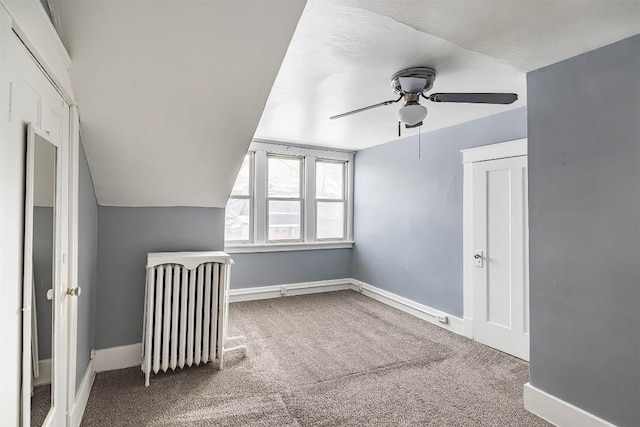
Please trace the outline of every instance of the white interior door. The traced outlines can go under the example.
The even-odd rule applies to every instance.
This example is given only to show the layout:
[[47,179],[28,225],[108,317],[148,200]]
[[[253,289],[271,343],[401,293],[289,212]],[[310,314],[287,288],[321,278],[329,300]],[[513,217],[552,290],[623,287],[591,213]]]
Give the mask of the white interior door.
[[521,156],[473,163],[473,246],[474,266],[473,270],[474,320],[473,334],[475,340],[525,360],[529,360],[528,237],[527,174],[527,156]]
[[[39,376],[35,382],[32,371],[31,319],[33,303],[30,297],[30,289],[24,288],[27,298],[19,298],[24,286],[20,283],[10,284],[17,287],[10,292],[18,297],[17,313],[22,312],[22,363],[22,369],[6,368],[13,372],[20,373],[21,406],[20,417],[22,426],[31,425],[31,393],[34,385],[50,383],[50,406],[45,408],[46,417],[41,424],[45,426],[65,426],[67,389],[66,375],[67,367],[67,329],[68,323],[66,294],[68,279],[67,255],[68,251],[68,163],[69,107],[18,37],[12,34],[5,53],[11,64],[7,78],[10,88],[8,121],[6,131],[7,143],[14,147],[15,158],[19,158],[21,167],[6,194],[11,194],[11,204],[25,206],[25,158],[28,124],[37,129],[41,139],[49,141],[57,147],[55,153],[55,201],[53,215],[53,232],[55,236],[51,257],[54,266],[50,280],[51,290],[45,298],[50,301],[41,305],[37,311],[39,318],[44,318],[46,312],[50,313],[50,321],[47,328],[38,328],[38,334],[46,334],[48,357],[44,355],[45,347],[40,345]],[[31,272],[31,259],[25,259],[25,270]],[[48,203],[35,202],[37,207],[49,207]],[[32,131],[30,139],[38,139]],[[23,245],[32,245],[21,238]],[[23,217],[29,214],[23,210]],[[15,328],[20,331],[20,323]]]

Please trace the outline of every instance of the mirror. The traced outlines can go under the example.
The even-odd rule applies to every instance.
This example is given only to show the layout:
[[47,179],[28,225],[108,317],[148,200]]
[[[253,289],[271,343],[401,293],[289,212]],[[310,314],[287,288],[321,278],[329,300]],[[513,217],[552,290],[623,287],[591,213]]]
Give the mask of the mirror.
[[42,426],[52,406],[53,358],[54,353],[53,342],[54,321],[53,312],[53,302],[58,286],[56,266],[56,235],[57,197],[56,186],[57,164],[57,145],[47,139],[47,135],[30,124],[28,128],[26,167],[25,220],[25,237],[23,307],[25,307],[23,318],[23,386],[22,394],[23,404],[23,414],[30,413],[29,419],[23,419],[23,425]]

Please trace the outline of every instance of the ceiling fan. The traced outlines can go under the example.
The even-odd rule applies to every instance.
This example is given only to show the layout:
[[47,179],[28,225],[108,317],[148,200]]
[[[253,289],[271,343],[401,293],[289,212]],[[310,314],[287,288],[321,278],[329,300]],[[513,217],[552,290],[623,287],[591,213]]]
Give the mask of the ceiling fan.
[[413,67],[395,73],[391,78],[391,86],[394,92],[400,95],[396,100],[390,100],[330,117],[333,120],[375,108],[396,103],[404,98],[404,105],[398,112],[398,118],[408,128],[420,126],[427,115],[427,109],[419,103],[420,97],[433,102],[498,104],[511,104],[518,99],[517,94],[511,93],[434,93],[428,96],[424,94],[432,88],[436,73],[434,69],[426,67]]

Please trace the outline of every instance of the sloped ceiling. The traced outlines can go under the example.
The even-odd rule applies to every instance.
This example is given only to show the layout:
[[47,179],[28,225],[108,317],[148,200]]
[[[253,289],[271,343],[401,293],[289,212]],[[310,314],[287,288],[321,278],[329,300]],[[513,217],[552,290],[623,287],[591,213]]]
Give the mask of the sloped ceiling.
[[[420,131],[425,132],[457,124],[526,105],[526,72],[545,66],[625,38],[640,32],[640,2],[615,0],[583,1],[534,0],[465,0],[458,1],[409,0],[397,1],[375,0],[309,0],[278,76],[256,133],[257,138],[350,149],[360,149],[397,139],[397,111],[401,104],[394,104],[336,120],[329,120],[330,116],[395,98],[389,83],[391,74],[408,67],[429,65],[437,71],[433,92],[516,92],[520,101],[509,106],[422,103],[430,111]],[[418,129],[404,130],[403,136],[416,134]]]
[[224,207],[238,170],[253,136],[271,88],[305,4],[305,0],[127,1],[60,0],[51,2],[60,23],[61,36],[72,57],[71,80],[81,115],[81,134],[91,169],[99,204],[118,206],[201,206]]
[[[432,66],[438,71],[433,92],[518,92],[520,100],[509,106],[424,103],[430,111],[420,132],[442,128],[526,105],[526,72],[614,42],[640,32],[640,3],[636,0],[533,1],[495,0],[308,0],[306,7],[303,0],[111,0],[49,0],[60,22],[63,40],[72,54],[72,83],[81,111],[81,129],[100,204],[122,206],[224,206],[243,156],[253,136],[259,139],[352,149],[361,149],[397,139],[397,104],[330,122],[331,115],[395,98],[388,81],[394,72],[412,66]],[[418,128],[403,131],[403,136],[417,134]]]

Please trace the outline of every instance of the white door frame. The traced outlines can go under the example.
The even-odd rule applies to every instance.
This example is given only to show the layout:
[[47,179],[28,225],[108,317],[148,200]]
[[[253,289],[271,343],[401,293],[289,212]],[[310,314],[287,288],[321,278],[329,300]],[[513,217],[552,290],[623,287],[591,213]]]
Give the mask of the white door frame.
[[[69,279],[68,288],[80,287],[78,275],[79,271],[79,265],[78,261],[79,255],[78,249],[79,231],[79,167],[80,153],[79,110],[75,104],[70,109],[70,127],[71,131],[69,145],[69,186],[70,190],[69,205]],[[67,387],[67,427],[79,426],[83,410],[82,405],[79,401],[79,393],[76,389],[77,336],[78,298],[69,298],[68,305],[68,328]]]
[[527,155],[527,138],[461,150],[463,158],[463,255],[463,303],[464,335],[469,338],[473,338],[473,315],[474,297],[473,270],[474,266],[473,229],[473,163],[512,157]]

